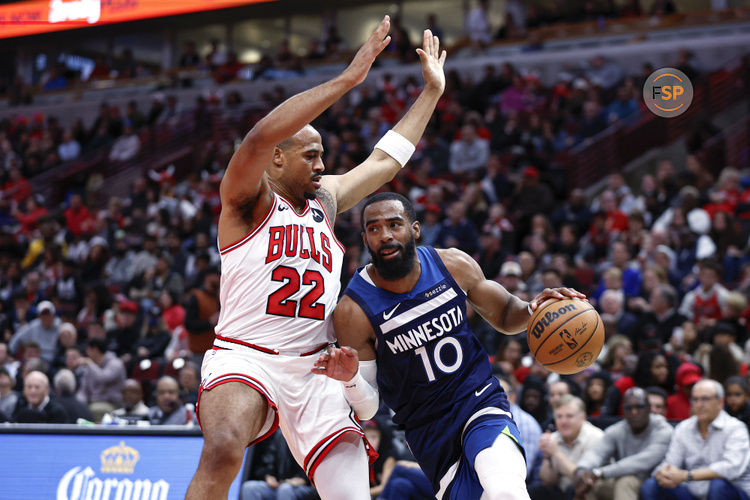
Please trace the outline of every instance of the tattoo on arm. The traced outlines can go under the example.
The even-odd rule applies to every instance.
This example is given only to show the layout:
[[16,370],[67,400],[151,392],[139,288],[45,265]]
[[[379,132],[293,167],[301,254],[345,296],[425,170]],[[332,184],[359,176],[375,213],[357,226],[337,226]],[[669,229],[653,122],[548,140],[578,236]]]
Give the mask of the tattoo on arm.
[[316,191],[316,195],[318,199],[321,203],[332,225],[337,214],[337,206],[336,201],[333,195],[326,189],[321,187]]

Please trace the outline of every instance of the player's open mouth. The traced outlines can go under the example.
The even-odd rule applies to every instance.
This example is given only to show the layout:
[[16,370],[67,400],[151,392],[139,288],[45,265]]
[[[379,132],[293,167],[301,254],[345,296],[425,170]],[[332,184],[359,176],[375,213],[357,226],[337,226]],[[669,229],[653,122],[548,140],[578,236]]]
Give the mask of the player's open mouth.
[[312,178],[313,185],[314,185],[316,189],[321,187],[321,182],[320,184],[321,177],[319,176],[317,176]]
[[393,258],[399,254],[400,254],[400,248],[387,248],[385,249],[381,249],[379,253],[380,253],[381,257],[386,258],[386,259]]

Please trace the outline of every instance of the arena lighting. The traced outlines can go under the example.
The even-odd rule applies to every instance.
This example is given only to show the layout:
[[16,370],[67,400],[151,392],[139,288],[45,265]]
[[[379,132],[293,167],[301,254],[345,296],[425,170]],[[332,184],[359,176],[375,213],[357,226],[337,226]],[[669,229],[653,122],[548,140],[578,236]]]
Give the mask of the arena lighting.
[[9,38],[116,23],[234,7],[276,0],[128,0],[31,0],[29,1],[0,5],[0,39]]

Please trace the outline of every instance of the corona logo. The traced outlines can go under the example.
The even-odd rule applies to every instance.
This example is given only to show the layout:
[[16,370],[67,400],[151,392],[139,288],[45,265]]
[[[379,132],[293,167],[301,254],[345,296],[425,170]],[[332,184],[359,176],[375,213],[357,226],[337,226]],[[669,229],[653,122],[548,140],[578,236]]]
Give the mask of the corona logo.
[[101,473],[113,473],[132,474],[135,466],[141,456],[138,451],[125,445],[123,440],[119,445],[108,448],[103,451],[100,456],[101,462]]

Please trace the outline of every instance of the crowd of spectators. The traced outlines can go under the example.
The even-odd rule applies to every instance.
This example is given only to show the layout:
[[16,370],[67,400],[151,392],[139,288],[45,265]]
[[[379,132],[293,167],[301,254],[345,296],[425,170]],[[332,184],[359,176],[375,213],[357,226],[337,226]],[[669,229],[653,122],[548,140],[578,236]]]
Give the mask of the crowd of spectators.
[[[53,92],[79,88],[83,84],[104,80],[127,80],[147,78],[163,78],[175,87],[190,86],[194,77],[199,73],[211,76],[218,85],[237,79],[280,79],[304,75],[305,68],[328,62],[339,62],[351,56],[349,43],[339,34],[334,14],[324,18],[322,33],[317,37],[311,37],[307,50],[293,52],[288,39],[283,39],[276,48],[263,51],[258,61],[250,63],[240,61],[236,50],[226,47],[218,38],[212,38],[204,49],[199,49],[194,39],[185,41],[171,68],[160,68],[157,64],[138,60],[131,47],[124,47],[106,56],[100,55],[94,56],[91,70],[83,71],[66,66],[63,60],[50,61],[47,68],[39,74],[34,83],[24,82],[18,75],[5,81],[0,78],[0,96],[6,95],[10,105],[32,104],[35,92]],[[489,11],[497,7],[488,0],[477,0],[475,4],[469,6],[464,22],[464,31],[454,47],[460,48],[465,38],[473,48],[482,50],[495,41],[512,39],[526,42],[528,50],[537,50],[543,46],[543,41],[535,30],[547,26],[597,21],[601,30],[605,30],[607,20],[645,17],[659,17],[677,12],[673,0],[657,0],[647,9],[642,9],[640,0],[631,0],[620,5],[608,0],[573,2],[529,3],[513,0],[506,3],[502,25],[494,25]],[[392,15],[391,41],[385,52],[401,62],[415,62],[419,40],[412,40],[399,15]],[[442,39],[443,32],[434,13],[426,13],[426,26]]]
[[[700,424],[735,415],[746,423],[750,420],[747,384],[750,275],[750,174],[729,166],[715,176],[692,155],[684,165],[664,160],[631,185],[620,172],[609,175],[600,193],[589,199],[582,190],[565,190],[565,174],[556,169],[555,154],[585,140],[617,120],[637,120],[642,113],[637,96],[641,75],[622,75],[615,63],[599,59],[549,89],[505,63],[498,72],[491,65],[476,83],[450,72],[446,91],[410,163],[387,188],[410,197],[418,211],[424,244],[460,248],[478,260],[486,276],[526,300],[548,287],[571,286],[587,294],[604,319],[607,343],[595,366],[574,376],[560,377],[533,361],[522,335],[503,338],[469,310],[472,325],[508,388],[526,428],[529,482],[541,496],[594,487],[593,481],[609,477],[606,463],[617,440],[650,424],[635,414],[646,406],[675,423],[696,414]],[[74,422],[79,419],[118,423],[193,424],[202,353],[211,345],[219,310],[219,257],[215,242],[221,173],[232,152],[232,140],[209,139],[200,143],[194,170],[177,175],[173,169],[149,170],[145,164],[126,199],[110,198],[103,207],[90,204],[87,191],[72,190],[60,205],[39,200],[27,178],[38,160],[34,153],[47,135],[54,145],[50,119],[33,124],[3,123],[0,154],[4,175],[0,229],[0,418],[20,422]],[[420,90],[412,77],[400,83],[387,76],[373,89],[361,87],[333,106],[314,123],[322,134],[327,172],[344,173],[362,160]],[[391,462],[382,461],[373,483],[374,494],[389,498],[388,477],[419,490],[421,479],[403,446],[394,445]],[[336,233],[346,249],[343,284],[368,258],[361,244],[357,207],[337,218]],[[660,488],[673,483],[671,467],[685,467],[670,443],[662,473],[654,477]],[[126,124],[111,107],[103,107],[96,131]],[[584,456],[579,433],[592,443],[612,438],[614,444],[591,457]],[[695,411],[723,400],[726,386],[726,413]],[[391,426],[386,409],[375,426],[382,432]],[[710,378],[719,386],[695,385]],[[268,96],[269,107],[283,97]],[[692,467],[711,465],[687,460]]]

